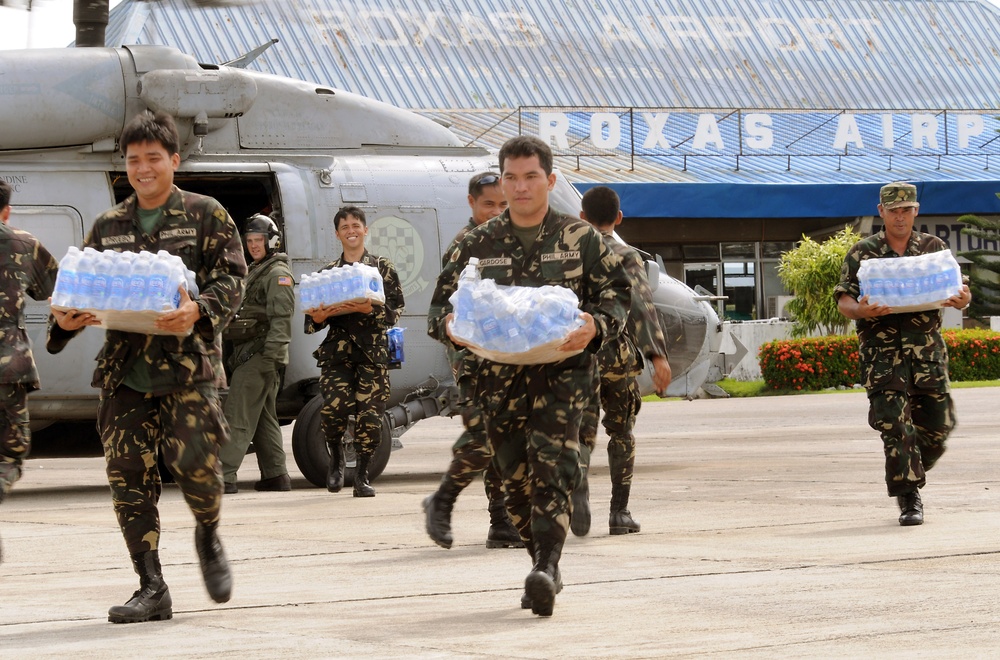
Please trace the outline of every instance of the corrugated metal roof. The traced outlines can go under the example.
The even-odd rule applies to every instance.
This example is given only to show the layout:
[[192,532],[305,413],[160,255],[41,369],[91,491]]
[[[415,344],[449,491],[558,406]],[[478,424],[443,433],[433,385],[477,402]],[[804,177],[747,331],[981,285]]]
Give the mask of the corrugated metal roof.
[[[162,44],[177,47],[204,62],[227,62],[276,37],[280,41],[247,68],[333,86],[414,110],[446,124],[466,143],[497,149],[509,137],[538,128],[523,125],[525,107],[563,106],[571,115],[572,147],[556,162],[572,182],[664,183],[797,184],[875,183],[893,179],[949,182],[998,180],[1000,141],[986,149],[949,155],[894,156],[871,149],[847,159],[829,155],[829,144],[806,130],[783,156],[636,154],[622,148],[598,153],[584,147],[586,129],[570,107],[709,109],[727,108],[787,110],[969,110],[985,116],[1000,107],[1000,10],[981,0],[517,0],[245,0],[235,4],[197,5],[190,0],[125,0],[112,11],[107,45]],[[670,133],[671,146],[683,141],[683,135]],[[663,208],[657,214],[667,218],[674,212]],[[807,114],[793,121],[809,122]]]
[[817,108],[914,108],[985,109],[998,107],[1000,83],[1000,11],[981,0],[569,0],[512,3],[508,0],[255,0],[231,5],[199,6],[188,0],[128,0],[116,7],[107,34],[108,45],[155,43],[175,46],[207,62],[226,62],[275,37],[281,41],[249,67],[330,85],[411,109],[514,108],[525,105]]

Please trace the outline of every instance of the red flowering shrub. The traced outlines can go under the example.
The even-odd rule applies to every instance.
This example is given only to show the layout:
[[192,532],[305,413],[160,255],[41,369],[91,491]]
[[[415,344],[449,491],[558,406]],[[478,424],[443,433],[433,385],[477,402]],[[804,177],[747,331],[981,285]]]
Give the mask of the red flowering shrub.
[[952,381],[963,381],[991,380],[1000,378],[1000,333],[983,329],[960,330],[950,330],[942,332],[949,354],[949,374]]
[[[850,387],[860,381],[857,337],[852,335],[774,341],[761,345],[758,358],[762,374],[767,388],[773,390],[819,390],[839,386]],[[949,374],[952,381],[968,381],[1000,379],[1000,333],[986,330],[950,330],[942,332],[949,354]]]

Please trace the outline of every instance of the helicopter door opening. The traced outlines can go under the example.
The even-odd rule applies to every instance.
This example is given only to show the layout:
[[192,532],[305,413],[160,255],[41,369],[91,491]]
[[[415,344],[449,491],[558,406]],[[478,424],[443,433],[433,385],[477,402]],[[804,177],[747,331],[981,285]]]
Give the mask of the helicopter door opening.
[[[282,236],[282,245],[284,245],[285,232],[277,186],[271,174],[225,173],[209,173],[176,171],[174,179],[175,184],[183,190],[213,197],[225,207],[234,221],[242,236],[247,219],[254,214],[260,213],[270,216],[275,222]],[[123,200],[132,193],[132,189],[124,175],[113,178],[116,203]],[[244,255],[250,261],[249,253]]]

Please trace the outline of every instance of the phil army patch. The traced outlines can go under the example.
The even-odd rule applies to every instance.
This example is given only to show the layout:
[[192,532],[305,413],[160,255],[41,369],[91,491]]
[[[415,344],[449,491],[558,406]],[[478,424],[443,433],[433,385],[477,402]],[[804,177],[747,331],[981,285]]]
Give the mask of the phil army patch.
[[277,281],[278,285],[285,286],[292,286],[293,282],[292,278],[287,276],[279,276]]

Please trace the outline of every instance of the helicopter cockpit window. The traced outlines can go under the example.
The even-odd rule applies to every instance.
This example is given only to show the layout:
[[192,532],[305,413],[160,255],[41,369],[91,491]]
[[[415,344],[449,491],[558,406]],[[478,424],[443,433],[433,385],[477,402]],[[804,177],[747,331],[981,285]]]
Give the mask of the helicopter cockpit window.
[[70,246],[78,246],[83,242],[81,216],[74,208],[67,206],[27,206],[14,204],[11,208],[10,226],[27,231],[36,237],[56,259],[61,259],[67,252]]
[[549,196],[549,204],[556,210],[574,217],[579,217],[581,209],[581,195],[564,177],[561,172],[557,172],[556,183]]

